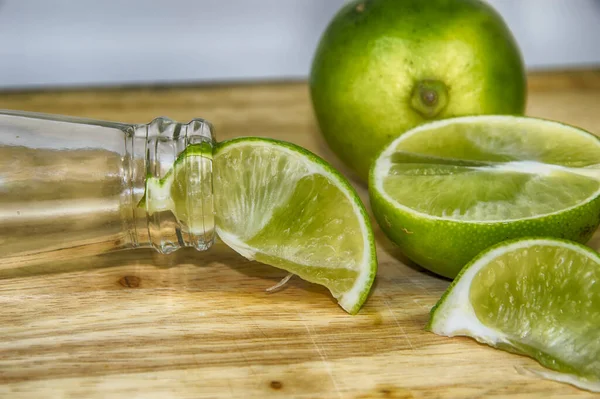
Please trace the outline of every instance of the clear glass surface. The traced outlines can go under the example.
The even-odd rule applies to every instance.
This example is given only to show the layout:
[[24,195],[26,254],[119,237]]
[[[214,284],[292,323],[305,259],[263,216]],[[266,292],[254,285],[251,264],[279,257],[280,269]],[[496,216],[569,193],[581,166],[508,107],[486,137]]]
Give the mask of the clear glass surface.
[[199,171],[189,171],[196,179],[188,184],[188,199],[196,210],[195,217],[202,211],[203,231],[189,231],[186,220],[179,220],[169,211],[150,214],[140,202],[145,192],[145,182],[148,177],[162,177],[170,170],[176,158],[189,144],[214,143],[211,125],[200,118],[183,125],[165,118],[159,118],[146,125],[125,124],[11,111],[0,111],[0,264],[7,265],[42,261],[47,252],[63,251],[71,256],[88,256],[116,250],[145,247],[168,253],[182,247],[194,247],[199,250],[207,250],[214,242],[214,220],[212,204],[212,161],[200,163],[208,166]]

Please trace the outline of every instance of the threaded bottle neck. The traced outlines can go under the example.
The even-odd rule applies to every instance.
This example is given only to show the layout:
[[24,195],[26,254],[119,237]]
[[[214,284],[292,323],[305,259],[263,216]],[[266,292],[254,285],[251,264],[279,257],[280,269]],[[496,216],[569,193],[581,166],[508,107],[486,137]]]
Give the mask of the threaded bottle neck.
[[170,253],[182,247],[193,247],[199,250],[206,250],[213,244],[215,236],[212,173],[212,149],[214,145],[213,128],[206,120],[195,119],[184,125],[166,118],[158,118],[146,125],[133,126],[126,136],[126,155],[124,159],[123,172],[124,186],[129,188],[122,195],[124,230],[129,232],[132,247],[151,247],[162,253]]

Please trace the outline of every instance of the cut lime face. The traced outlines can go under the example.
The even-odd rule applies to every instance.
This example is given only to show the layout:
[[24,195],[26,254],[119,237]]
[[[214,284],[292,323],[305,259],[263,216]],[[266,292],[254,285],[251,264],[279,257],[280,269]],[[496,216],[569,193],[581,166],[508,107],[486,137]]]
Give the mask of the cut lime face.
[[598,226],[600,211],[600,140],[593,135],[576,128],[549,121],[531,118],[504,116],[478,116],[449,119],[424,125],[406,133],[388,145],[373,165],[369,184],[374,213],[386,234],[402,248],[411,259],[435,272],[453,278],[465,263],[485,248],[507,239],[535,235],[552,236],[586,242]]
[[220,143],[214,153],[214,184],[217,234],[229,246],[247,258],[284,269],[308,281],[323,285],[329,289],[342,308],[351,313],[356,313],[366,299],[374,278],[377,264],[372,230],[363,205],[354,190],[340,174],[318,157],[295,145],[268,139],[243,138]]
[[572,384],[585,389],[600,392],[600,256],[595,251],[573,242],[553,239],[521,239],[500,244],[484,252],[465,267],[432,311],[431,320],[427,328],[437,334],[447,336],[468,336],[491,346],[532,357],[549,369],[536,372],[543,377]]
[[149,215],[159,218],[162,212],[169,212],[182,224],[185,230],[182,234],[188,235],[187,240],[199,249],[206,249],[206,242],[212,242],[214,233],[214,212],[212,178],[212,143],[190,144],[177,158],[166,174],[162,178],[152,177],[147,177],[145,193],[138,206],[145,208]]

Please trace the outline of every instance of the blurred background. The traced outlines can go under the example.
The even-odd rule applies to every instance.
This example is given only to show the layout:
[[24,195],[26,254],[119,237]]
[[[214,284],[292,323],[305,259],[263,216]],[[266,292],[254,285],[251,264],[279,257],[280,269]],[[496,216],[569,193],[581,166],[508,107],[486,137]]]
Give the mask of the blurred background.
[[[343,0],[104,0],[0,0],[0,89],[72,86],[126,85],[144,83],[219,82],[258,80],[304,79],[307,75],[312,55],[321,33],[332,16],[344,4]],[[518,40],[529,70],[587,68],[600,65],[600,0],[489,0],[503,16]]]

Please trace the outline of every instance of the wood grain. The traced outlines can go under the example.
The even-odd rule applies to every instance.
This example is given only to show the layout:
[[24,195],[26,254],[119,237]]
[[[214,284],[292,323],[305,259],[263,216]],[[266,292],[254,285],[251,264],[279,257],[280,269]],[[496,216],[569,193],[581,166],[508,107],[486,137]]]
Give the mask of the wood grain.
[[[68,261],[54,260],[42,265],[0,268],[0,396],[10,398],[240,398],[388,398],[525,397],[536,396],[570,398],[593,397],[587,392],[525,374],[524,369],[538,367],[533,360],[488,348],[468,339],[447,339],[423,331],[429,311],[449,284],[407,262],[376,227],[380,265],[376,286],[367,304],[357,316],[346,315],[323,288],[295,279],[277,293],[264,292],[286,273],[242,258],[221,244],[205,254],[184,250],[166,257],[143,250]],[[298,143],[341,167],[320,138],[312,114],[305,83],[196,87],[98,89],[0,93],[0,107],[130,122],[144,122],[163,115],[182,121],[201,116],[215,123],[219,140],[240,136],[266,136]],[[531,76],[528,114],[563,121],[600,134],[600,71],[537,74]],[[590,246],[600,248],[600,239],[597,234]],[[366,188],[355,182],[364,201]]]

